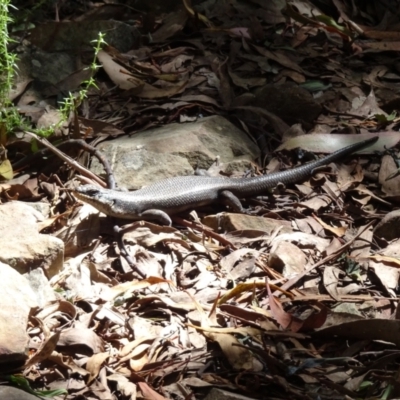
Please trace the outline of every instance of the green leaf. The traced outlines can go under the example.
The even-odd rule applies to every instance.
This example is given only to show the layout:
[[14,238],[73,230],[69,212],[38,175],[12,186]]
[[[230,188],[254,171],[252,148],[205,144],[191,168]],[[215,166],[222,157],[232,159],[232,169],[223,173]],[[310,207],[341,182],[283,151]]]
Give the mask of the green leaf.
[[20,375],[10,375],[2,377],[7,380],[15,386],[27,392],[37,396],[42,397],[51,398],[56,396],[68,394],[68,391],[64,389],[44,390],[40,390],[34,391],[31,387],[28,380],[24,377]]
[[328,89],[332,87],[332,85],[330,84],[325,84],[324,82],[317,80],[311,80],[313,81],[308,81],[304,83],[299,85],[300,86],[305,89],[311,92],[323,91]]
[[390,115],[380,114],[376,114],[374,115],[376,119],[379,123],[386,123],[394,121],[394,118],[395,120],[397,114],[396,113],[394,110]]

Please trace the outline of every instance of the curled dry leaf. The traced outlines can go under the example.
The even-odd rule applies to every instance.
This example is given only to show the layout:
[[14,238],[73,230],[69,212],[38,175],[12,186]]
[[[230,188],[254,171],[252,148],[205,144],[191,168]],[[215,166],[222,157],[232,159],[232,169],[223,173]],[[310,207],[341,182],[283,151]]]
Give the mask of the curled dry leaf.
[[132,76],[122,67],[114,61],[113,57],[103,50],[101,50],[97,56],[104,69],[109,76],[112,81],[120,88],[124,90],[129,90],[138,95],[142,90],[144,86],[144,82],[139,79]]
[[145,365],[149,363],[150,362],[149,355],[146,353],[145,353],[140,356],[138,356],[135,358],[130,357],[129,360],[129,366],[132,371],[137,372],[141,371]]
[[48,359],[55,349],[58,343],[58,341],[60,337],[61,332],[56,332],[55,334],[51,335],[44,340],[40,348],[33,357],[30,358],[25,366],[25,368],[27,368]]
[[74,362],[72,357],[67,355],[64,355],[55,351],[53,351],[51,355],[47,358],[50,360],[54,362],[58,365],[64,368],[70,369],[73,373],[78,374],[84,377],[88,375],[90,373],[85,369],[80,367]]
[[236,370],[241,370],[258,372],[263,369],[262,363],[254,357],[253,351],[243,347],[242,346],[239,340],[232,335],[223,333],[212,333],[210,332],[205,334],[208,338],[218,343],[232,367]]
[[102,340],[96,333],[89,329],[85,328],[72,328],[62,332],[59,339],[58,344],[60,346],[77,346],[89,349],[93,353],[101,353],[104,349],[104,345]]
[[298,332],[301,328],[304,322],[289,313],[285,312],[279,300],[273,296],[269,283],[266,284],[271,312],[280,325],[285,329],[289,329],[294,332]]

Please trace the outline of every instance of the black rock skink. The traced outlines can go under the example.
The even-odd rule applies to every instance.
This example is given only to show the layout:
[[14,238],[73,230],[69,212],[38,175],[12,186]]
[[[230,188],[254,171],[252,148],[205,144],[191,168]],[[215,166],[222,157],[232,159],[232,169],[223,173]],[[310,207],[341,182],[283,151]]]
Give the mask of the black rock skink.
[[169,215],[219,201],[230,206],[237,212],[245,212],[239,199],[264,194],[279,184],[287,184],[301,181],[311,176],[314,170],[319,167],[328,164],[371,145],[377,141],[378,136],[343,148],[325,157],[296,168],[267,175],[249,178],[235,178],[196,176],[185,176],[166,179],[152,184],[134,192],[124,192],[102,188],[91,185],[84,185],[74,190],[74,195],[79,199],[90,204],[105,214],[114,217],[133,220],[143,219],[148,220],[156,220],[170,226],[171,222]]

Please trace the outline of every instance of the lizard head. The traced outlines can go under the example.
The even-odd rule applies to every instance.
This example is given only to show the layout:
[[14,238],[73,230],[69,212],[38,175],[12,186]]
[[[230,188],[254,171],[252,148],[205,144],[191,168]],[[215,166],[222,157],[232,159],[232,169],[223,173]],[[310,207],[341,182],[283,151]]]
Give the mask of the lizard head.
[[100,211],[106,214],[110,215],[110,211],[114,205],[114,201],[110,195],[110,190],[106,189],[93,185],[83,185],[73,190],[73,194],[80,200],[85,202],[91,205]]

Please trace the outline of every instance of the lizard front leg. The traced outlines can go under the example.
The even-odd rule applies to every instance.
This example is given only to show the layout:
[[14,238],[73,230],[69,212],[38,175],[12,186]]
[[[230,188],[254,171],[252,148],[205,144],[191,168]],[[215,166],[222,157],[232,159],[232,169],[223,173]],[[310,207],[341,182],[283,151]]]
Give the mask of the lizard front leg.
[[143,218],[145,220],[155,220],[165,225],[171,226],[172,222],[168,214],[161,210],[155,209],[149,209],[139,214],[139,217]]
[[232,193],[233,192],[226,190],[224,190],[219,193],[219,200],[224,204],[229,206],[236,212],[247,213],[245,209],[243,207],[238,197]]

